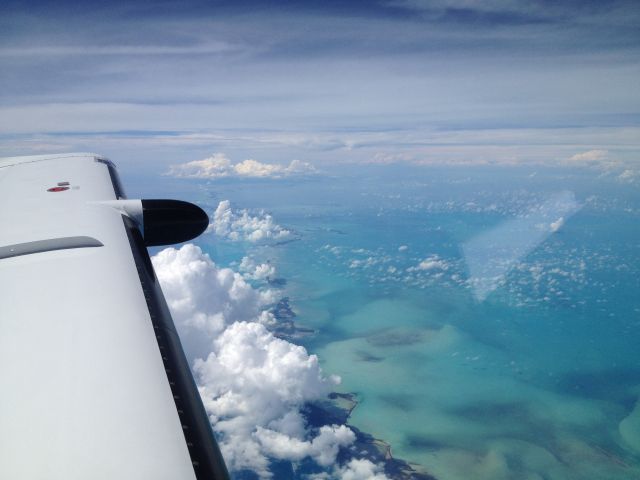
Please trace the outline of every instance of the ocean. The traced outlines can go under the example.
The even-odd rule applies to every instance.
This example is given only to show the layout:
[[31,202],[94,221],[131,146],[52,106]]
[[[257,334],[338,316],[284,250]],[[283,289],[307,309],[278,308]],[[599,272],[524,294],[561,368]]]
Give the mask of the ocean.
[[640,190],[596,170],[540,167],[407,167],[371,165],[335,167],[321,175],[273,180],[222,179],[216,180],[163,179],[174,191],[213,210],[224,199],[235,209],[267,213],[289,233],[285,238],[259,242],[245,242],[207,236],[197,242],[217,264],[237,268],[245,256],[274,266],[278,274],[268,279],[271,287],[287,300],[295,326],[286,337],[319,357],[323,372],[342,377],[336,392],[352,394],[357,403],[347,424],[389,444],[393,457],[407,461],[413,469],[443,480],[474,479],[640,479]]

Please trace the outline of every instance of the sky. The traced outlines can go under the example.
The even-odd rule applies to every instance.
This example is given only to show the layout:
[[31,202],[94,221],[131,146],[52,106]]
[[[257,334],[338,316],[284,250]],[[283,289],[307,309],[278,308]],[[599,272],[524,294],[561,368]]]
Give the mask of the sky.
[[28,2],[4,1],[0,11],[0,155],[96,150],[130,171],[163,172],[171,165],[200,160],[220,152],[236,163],[248,159],[285,165],[296,159],[319,167],[344,163],[414,163],[419,164],[558,163],[586,153],[636,168],[640,143],[640,95],[636,80],[640,77],[640,4],[633,1],[552,1],[391,0],[375,1],[228,2],[224,1],[156,2]]

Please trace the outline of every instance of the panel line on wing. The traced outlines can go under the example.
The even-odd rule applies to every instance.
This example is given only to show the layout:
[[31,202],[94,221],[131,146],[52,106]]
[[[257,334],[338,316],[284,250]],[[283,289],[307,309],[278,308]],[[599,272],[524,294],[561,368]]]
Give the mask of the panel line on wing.
[[0,247],[0,259],[3,259],[32,254],[60,250],[82,248],[100,247],[104,244],[93,237],[85,236],[74,236],[70,237],[64,237],[27,242],[9,245]]

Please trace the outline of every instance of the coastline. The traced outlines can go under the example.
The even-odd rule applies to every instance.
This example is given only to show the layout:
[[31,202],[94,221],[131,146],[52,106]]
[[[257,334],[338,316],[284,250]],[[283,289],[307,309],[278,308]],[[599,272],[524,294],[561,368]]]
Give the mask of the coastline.
[[[365,458],[375,463],[383,466],[385,474],[395,480],[438,480],[435,476],[427,473],[424,466],[408,462],[393,456],[392,449],[390,444],[349,424],[350,417],[359,404],[356,393],[349,393],[331,392],[325,401],[307,404],[302,412],[310,427],[319,428],[325,425],[338,424],[347,426],[354,432],[356,439],[352,446],[339,454],[338,458],[343,462],[348,461],[352,456],[351,451],[356,451],[359,458]],[[271,310],[278,323],[272,331],[278,337],[293,342],[297,339],[318,333],[313,329],[297,325],[295,321],[296,315],[289,303],[289,297],[282,297]]]
[[390,444],[349,424],[349,419],[352,413],[359,405],[357,394],[332,392],[329,396],[329,401],[316,407],[322,411],[323,418],[334,418],[349,427],[357,435],[353,448],[373,462],[384,465],[385,472],[391,479],[408,480],[438,480],[435,476],[427,473],[424,466],[411,463],[393,456],[392,448]]

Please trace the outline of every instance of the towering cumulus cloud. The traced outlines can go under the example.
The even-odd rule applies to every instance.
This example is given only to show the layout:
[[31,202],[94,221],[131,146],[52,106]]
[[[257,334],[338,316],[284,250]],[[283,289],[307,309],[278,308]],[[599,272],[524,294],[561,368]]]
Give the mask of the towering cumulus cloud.
[[322,376],[316,356],[307,354],[304,348],[274,337],[263,325],[253,322],[237,322],[226,329],[213,343],[213,350],[205,360],[196,360],[195,368],[205,405],[216,431],[222,434],[222,446],[224,455],[233,470],[248,468],[268,477],[268,457],[297,461],[309,455],[323,465],[332,465],[340,446],[351,444],[355,438],[352,432],[344,426],[325,426],[314,436],[307,431],[299,409],[307,402],[326,396],[337,379],[326,379]]
[[253,289],[240,274],[228,268],[220,268],[195,245],[187,244],[180,249],[168,248],[155,255],[152,261],[188,356],[192,362],[197,357],[206,356],[211,350],[211,341],[229,325],[238,321],[255,321],[267,324],[273,322],[273,316],[264,309],[276,300],[271,290],[261,291]]
[[309,428],[302,413],[304,404],[325,398],[339,381],[337,377],[323,375],[315,355],[311,355],[302,347],[276,337],[267,329],[274,319],[265,309],[275,301],[272,292],[253,289],[240,274],[226,268],[219,268],[198,246],[186,245],[178,249],[168,248],[155,255],[152,260],[188,355],[193,364],[196,378],[204,404],[228,465],[232,471],[252,470],[262,478],[271,478],[270,464],[274,460],[287,460],[294,464],[309,459],[326,472],[317,478],[373,478],[380,480],[385,478],[378,467],[366,460],[354,460],[344,465],[338,465],[335,460],[341,448],[349,447],[355,440],[355,435],[346,425],[325,425],[318,428]]

